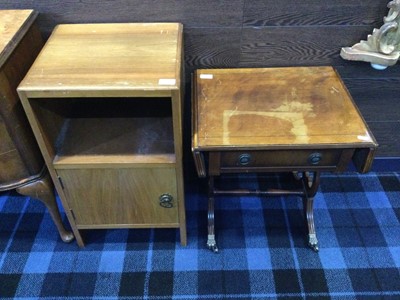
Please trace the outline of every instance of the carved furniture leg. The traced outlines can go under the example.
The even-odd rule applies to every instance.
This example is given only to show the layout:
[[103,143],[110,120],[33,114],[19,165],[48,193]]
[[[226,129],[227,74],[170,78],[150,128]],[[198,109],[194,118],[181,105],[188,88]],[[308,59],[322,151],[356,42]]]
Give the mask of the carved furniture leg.
[[210,175],[209,179],[208,194],[208,234],[207,245],[209,249],[216,253],[218,252],[218,248],[216,242],[215,236],[214,215],[214,200],[215,202],[214,195],[214,177]]
[[47,171],[44,176],[36,180],[18,188],[15,189],[20,195],[28,196],[41,201],[47,208],[58,230],[60,236],[63,241],[67,243],[71,242],[75,238],[72,232],[66,230],[61,220],[61,218],[55,198],[53,184]]
[[315,227],[314,222],[313,209],[314,197],[318,189],[320,181],[320,172],[314,172],[311,178],[308,172],[304,172],[302,177],[304,189],[303,203],[303,207],[307,222],[308,232],[308,243],[311,248],[316,252],[319,250],[318,245],[318,241],[316,235]]

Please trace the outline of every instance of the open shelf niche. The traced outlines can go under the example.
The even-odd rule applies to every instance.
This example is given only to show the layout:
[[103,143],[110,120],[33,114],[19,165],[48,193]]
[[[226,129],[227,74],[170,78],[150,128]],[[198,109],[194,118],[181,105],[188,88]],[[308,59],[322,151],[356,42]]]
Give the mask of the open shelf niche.
[[31,104],[42,127],[42,133],[46,136],[54,152],[53,163],[56,169],[79,167],[98,165],[123,164],[172,164],[176,161],[174,151],[172,115],[170,98],[82,98],[72,99],[68,98],[42,99],[31,100]]

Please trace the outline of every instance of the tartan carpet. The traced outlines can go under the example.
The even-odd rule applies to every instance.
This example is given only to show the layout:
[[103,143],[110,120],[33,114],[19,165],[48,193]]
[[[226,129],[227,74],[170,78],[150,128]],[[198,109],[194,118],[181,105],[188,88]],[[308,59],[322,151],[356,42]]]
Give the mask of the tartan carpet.
[[[216,199],[216,231],[220,252],[216,255],[206,248],[207,226],[207,200],[203,182],[187,183],[186,190],[188,245],[183,248],[179,242],[179,231],[174,229],[92,230],[85,232],[86,248],[80,249],[75,242],[67,245],[61,241],[49,216],[42,203],[8,192],[0,194],[0,299],[265,299],[297,298],[302,299],[400,299],[400,173],[371,173],[364,175],[346,173],[341,175],[323,174],[319,191],[315,199],[315,221],[320,250],[317,254],[307,247],[302,203],[299,197],[276,197],[270,198],[221,196]],[[264,184],[264,178],[236,178],[236,183],[252,182],[254,189]]]

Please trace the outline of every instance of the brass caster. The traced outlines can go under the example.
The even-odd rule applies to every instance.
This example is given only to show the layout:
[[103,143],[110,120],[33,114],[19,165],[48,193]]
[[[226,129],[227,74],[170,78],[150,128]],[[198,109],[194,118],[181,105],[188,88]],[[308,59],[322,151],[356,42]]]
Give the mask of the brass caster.
[[309,247],[315,252],[319,252],[318,241],[315,234],[309,234],[309,239],[308,243]]
[[208,248],[214,253],[219,253],[219,249],[218,249],[217,245],[208,245]]
[[210,234],[209,236],[208,234],[207,246],[212,252],[217,253],[219,252],[218,248],[216,243],[215,236],[214,234]]
[[66,243],[69,243],[73,241],[75,237],[74,236],[72,232],[66,231],[68,232],[63,233],[61,236],[62,241]]
[[315,245],[309,244],[310,248],[315,252],[318,252],[319,250],[319,248],[317,244],[315,244]]

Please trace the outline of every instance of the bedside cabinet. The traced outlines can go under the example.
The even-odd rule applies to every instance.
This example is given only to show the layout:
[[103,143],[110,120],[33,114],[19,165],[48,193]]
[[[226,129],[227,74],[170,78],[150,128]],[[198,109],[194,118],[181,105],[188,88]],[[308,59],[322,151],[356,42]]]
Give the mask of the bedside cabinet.
[[186,234],[182,158],[182,128],[183,74],[182,25],[175,23],[142,23],[138,24],[86,24],[58,25],[18,89],[19,94],[39,145],[75,233],[79,246],[85,245],[79,230],[88,229],[129,228],[179,228],[181,243],[186,245]]

